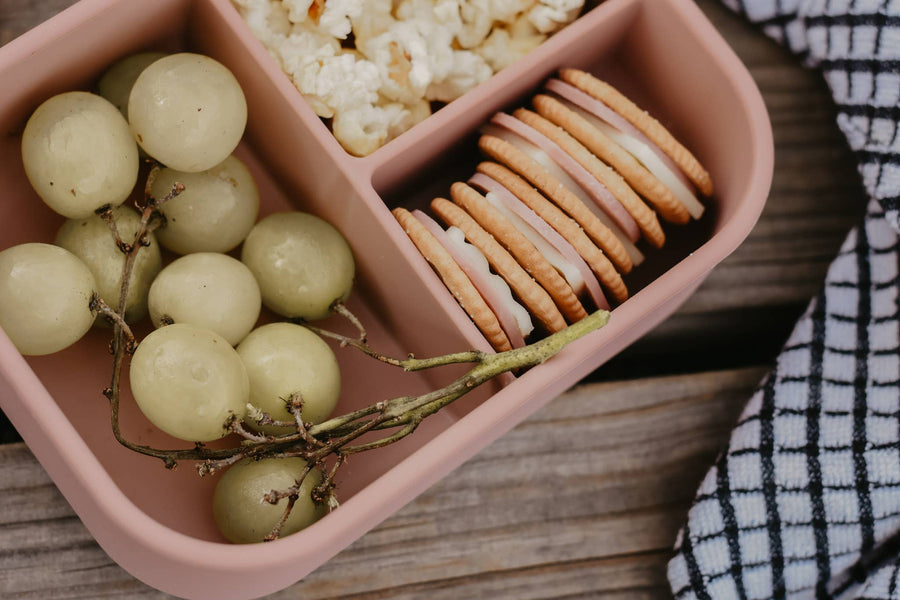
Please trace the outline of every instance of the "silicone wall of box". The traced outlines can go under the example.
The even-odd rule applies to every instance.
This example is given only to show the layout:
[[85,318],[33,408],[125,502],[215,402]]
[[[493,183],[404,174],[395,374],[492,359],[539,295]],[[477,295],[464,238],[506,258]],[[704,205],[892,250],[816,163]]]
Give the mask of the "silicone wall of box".
[[[50,241],[61,221],[42,205],[27,185],[18,155],[19,134],[30,111],[49,95],[67,89],[88,89],[103,68],[120,56],[146,48],[189,49],[210,54],[231,67],[245,89],[251,114],[242,152],[262,186],[265,213],[293,208],[312,211],[334,222],[348,237],[358,260],[360,284],[352,302],[370,328],[374,343],[392,353],[432,354],[486,344],[390,216],[390,206],[417,206],[457,177],[466,177],[475,165],[474,131],[492,112],[520,105],[558,66],[580,66],[611,79],[662,118],[709,167],[718,189],[705,223],[670,234],[674,245],[651,257],[629,284],[638,293],[615,311],[610,324],[502,389],[495,385],[427,422],[411,439],[355,460],[341,482],[342,508],[301,533],[272,543],[240,547],[221,542],[208,511],[212,480],[198,480],[189,467],[167,473],[158,462],[128,453],[112,440],[101,390],[108,378],[109,360],[104,354],[108,333],[92,332],[75,347],[53,356],[24,359],[0,333],[0,402],[18,430],[100,544],[123,567],[152,586],[186,598],[250,598],[272,592],[298,580],[454,468],[665,318],[699,285],[705,275],[749,233],[762,208],[770,184],[773,155],[771,131],[762,101],[746,70],[690,0],[607,0],[523,59],[366,158],[353,158],[343,151],[226,0],[166,0],[139,4],[122,0],[85,0],[0,50],[0,81],[7,92],[0,101],[0,158],[5,166],[0,173],[0,248],[27,241]],[[339,357],[348,376],[339,411],[371,402],[371,388],[382,397],[421,391],[448,377],[446,373],[409,376],[344,352]],[[131,438],[159,444],[176,444],[151,428],[127,402],[122,425]]]

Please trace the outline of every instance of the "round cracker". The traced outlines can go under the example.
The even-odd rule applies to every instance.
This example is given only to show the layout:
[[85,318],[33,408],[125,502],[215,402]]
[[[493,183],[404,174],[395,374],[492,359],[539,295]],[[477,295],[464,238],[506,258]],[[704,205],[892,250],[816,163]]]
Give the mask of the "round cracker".
[[656,248],[661,248],[665,241],[665,235],[654,211],[648,207],[618,173],[604,163],[562,128],[536,113],[529,110],[520,108],[513,112],[514,116],[545,136],[565,151],[607,188],[612,195],[622,204],[635,221],[647,241]]
[[491,158],[505,165],[529,181],[575,220],[606,254],[620,272],[627,273],[631,271],[633,263],[623,244],[574,193],[529,156],[508,142],[497,137],[489,135],[482,135],[479,140],[479,148]]
[[703,195],[710,196],[713,192],[713,184],[709,174],[692,153],[679,142],[661,123],[639,107],[610,84],[597,78],[590,74],[576,69],[561,69],[560,78],[607,105],[631,123],[673,160]]
[[677,199],[669,188],[665,185],[631,154],[611,139],[591,123],[556,99],[548,95],[538,94],[532,100],[532,104],[540,115],[562,128],[599,158],[613,167],[633,189],[647,199],[665,220],[677,224],[686,224],[690,219],[690,215],[686,207]]
[[501,352],[513,349],[510,343],[496,316],[484,300],[471,281],[448,252],[428,230],[406,209],[398,207],[391,212],[422,255],[435,269],[447,288],[470,317],[496,351]]
[[431,205],[432,210],[449,225],[454,225],[462,230],[468,240],[484,254],[495,271],[505,279],[534,316],[538,318],[552,333],[566,327],[564,316],[573,323],[588,315],[572,288],[556,270],[520,232],[480,194],[464,183],[456,182],[451,187],[451,196],[455,204],[436,198]]
[[628,291],[622,278],[608,258],[603,253],[590,239],[576,222],[536,190],[527,182],[512,171],[500,164],[492,162],[481,162],[476,170],[490,177],[502,185],[542,218],[573,246],[597,276],[600,282],[618,303],[624,302],[628,297]]

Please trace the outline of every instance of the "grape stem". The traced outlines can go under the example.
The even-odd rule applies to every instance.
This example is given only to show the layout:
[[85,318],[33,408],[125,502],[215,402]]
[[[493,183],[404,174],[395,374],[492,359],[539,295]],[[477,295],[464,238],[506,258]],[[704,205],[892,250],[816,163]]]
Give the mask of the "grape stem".
[[411,354],[405,359],[399,359],[381,354],[367,343],[367,335],[364,327],[356,315],[341,301],[336,301],[331,308],[332,312],[346,318],[357,330],[359,335],[355,338],[334,332],[311,325],[301,319],[294,319],[293,322],[303,325],[323,337],[337,341],[341,347],[353,347],[369,356],[387,364],[399,367],[408,372],[423,370],[440,366],[464,363],[478,363],[484,359],[486,353],[474,350],[455,353],[424,359],[417,359]]
[[125,347],[127,352],[132,352],[136,346],[136,339],[130,327],[125,320],[123,316],[111,308],[100,296],[95,293],[92,297],[89,304],[90,310],[102,315],[115,327],[121,328],[125,341]]
[[[143,202],[137,203],[141,213],[140,223],[132,243],[124,243],[119,236],[111,208],[107,207],[100,214],[108,223],[117,245],[125,255],[118,305],[117,317],[113,318],[114,332],[112,344],[113,360],[113,370],[110,384],[103,392],[110,402],[110,416],[113,433],[118,442],[129,449],[144,453],[154,449],[133,443],[123,436],[120,429],[119,411],[121,375],[126,356],[135,350],[134,337],[124,318],[127,299],[129,292],[134,264],[140,249],[150,244],[148,235],[166,221],[158,209],[165,203],[181,194],[185,189],[183,184],[176,182],[166,196],[158,199],[152,196],[151,186],[161,168],[159,164],[154,164],[151,168],[145,188]],[[156,451],[152,454],[163,460],[167,468],[175,468],[178,455],[192,453],[178,450],[173,457],[170,453],[161,453]],[[202,452],[207,450],[198,444],[192,452]]]
[[358,331],[358,341],[361,343],[365,343],[367,339],[367,333],[365,328],[360,320],[356,316],[343,302],[339,300],[333,304],[331,308],[332,312],[340,315],[348,320]]
[[264,541],[272,541],[279,538],[283,527],[290,515],[294,505],[299,498],[300,488],[307,475],[313,470],[313,463],[307,463],[299,475],[292,487],[284,491],[280,491],[272,490],[263,497],[263,501],[276,505],[282,498],[287,498],[288,501],[282,514],[279,520],[270,532],[264,537]]
[[[277,539],[299,496],[303,480],[316,469],[327,473],[313,491],[313,499],[332,508],[338,506],[334,493],[336,474],[351,455],[391,445],[412,434],[424,420],[484,383],[503,373],[516,372],[545,362],[569,344],[602,327],[609,321],[609,311],[600,310],[556,333],[524,347],[494,354],[474,350],[421,359],[410,355],[403,360],[380,354],[368,344],[364,326],[341,301],[331,309],[349,320],[357,330],[358,337],[350,337],[304,324],[315,332],[385,363],[410,371],[415,371],[448,365],[470,363],[473,367],[445,387],[417,396],[403,396],[381,401],[315,425],[302,421],[302,397],[296,392],[283,400],[294,421],[279,421],[249,404],[249,416],[260,425],[272,425],[289,428],[286,433],[275,435],[252,432],[234,415],[223,426],[240,438],[240,443],[232,447],[213,449],[198,442],[190,449],[160,449],[134,443],[121,434],[119,419],[120,390],[123,365],[135,348],[135,338],[123,316],[137,252],[149,243],[149,233],[166,222],[158,208],[184,191],[182,183],[175,183],[167,196],[157,199],[152,196],[151,187],[161,167],[154,165],[149,173],[143,201],[136,204],[141,211],[140,226],[131,243],[120,240],[111,209],[102,211],[117,244],[126,256],[117,312],[98,298],[92,298],[91,307],[110,318],[113,323],[113,369],[110,384],[103,392],[110,402],[110,416],[113,434],[119,443],[132,451],[161,460],[167,468],[174,469],[181,460],[197,461],[197,471],[202,477],[246,459],[300,457],[307,463],[291,488],[270,491],[263,500],[275,504],[287,497],[284,513],[265,540]],[[363,435],[389,429],[396,430],[380,437],[359,441]]]
[[124,241],[120,236],[112,207],[108,205],[96,210],[97,214],[104,220],[108,227],[118,248],[124,253],[128,253],[132,250],[132,245]]
[[423,359],[416,358],[411,354],[405,359],[399,359],[381,354],[366,343],[365,338],[354,338],[326,330],[303,322],[304,326],[322,336],[339,342],[342,347],[348,346],[356,349],[375,359],[387,364],[399,367],[408,372],[423,370],[440,366],[464,363],[477,363],[482,361],[488,354],[475,350],[461,352]]

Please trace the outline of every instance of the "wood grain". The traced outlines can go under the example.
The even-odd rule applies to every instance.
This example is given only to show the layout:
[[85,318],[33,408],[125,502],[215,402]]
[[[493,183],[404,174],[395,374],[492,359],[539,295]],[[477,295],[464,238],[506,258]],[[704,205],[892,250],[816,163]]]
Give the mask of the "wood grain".
[[0,5],[0,45],[5,44],[45,20],[73,4],[75,0],[1,0]]
[[[720,449],[740,409],[766,370],[752,368],[719,372],[584,385],[563,395],[302,581],[271,599],[378,599],[541,598],[586,597],[659,598],[667,596],[664,569],[674,537],[706,466]],[[0,445],[0,597],[7,599],[43,599],[84,598],[159,599],[169,597],[137,583],[103,554],[23,444]]]

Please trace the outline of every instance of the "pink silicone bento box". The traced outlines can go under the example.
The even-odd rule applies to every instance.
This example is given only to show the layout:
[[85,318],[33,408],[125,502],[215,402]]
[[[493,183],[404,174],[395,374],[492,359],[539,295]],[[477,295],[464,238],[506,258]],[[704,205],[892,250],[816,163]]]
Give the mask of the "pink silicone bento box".
[[[473,172],[478,160],[474,137],[480,124],[495,111],[520,105],[560,66],[580,67],[608,78],[667,123],[708,167],[717,187],[704,220],[685,229],[670,228],[666,251],[648,251],[648,260],[629,281],[634,296],[614,311],[609,326],[571,345],[551,361],[529,371],[505,387],[492,383],[427,421],[416,434],[399,444],[353,459],[340,482],[341,508],[303,532],[272,543],[241,546],[226,544],[216,530],[209,510],[214,479],[198,479],[189,464],[169,473],[159,461],[136,455],[118,446],[111,435],[103,389],[109,380],[108,331],[95,330],[73,347],[56,355],[24,359],[0,332],[0,400],[3,409],[104,550],[129,572],[152,586],[185,598],[250,598],[267,594],[297,581],[517,423],[663,320],[698,286],[706,274],[747,236],[761,211],[771,182],[773,147],[770,127],[761,97],[745,69],[691,0],[605,0],[523,59],[365,159],[346,154],[250,32],[228,0],[85,0],[0,50],[0,165],[0,249],[28,241],[51,241],[62,220],[45,207],[29,187],[19,157],[20,133],[30,112],[51,94],[72,89],[91,89],[102,70],[119,57],[144,49],[188,49],[210,55],[227,65],[241,82],[249,103],[249,128],[239,152],[249,163],[261,187],[264,214],[290,208],[313,212],[333,222],[348,238],[358,261],[358,282],[351,304],[368,326],[373,344],[388,353],[427,355],[488,346],[389,214],[393,206],[417,206]],[[406,374],[344,350],[338,350],[345,378],[340,413],[387,397],[424,391],[448,382],[452,371]],[[128,401],[121,416],[126,435],[141,442],[173,446],[179,443],[154,430]]]

